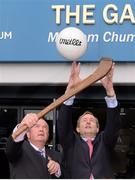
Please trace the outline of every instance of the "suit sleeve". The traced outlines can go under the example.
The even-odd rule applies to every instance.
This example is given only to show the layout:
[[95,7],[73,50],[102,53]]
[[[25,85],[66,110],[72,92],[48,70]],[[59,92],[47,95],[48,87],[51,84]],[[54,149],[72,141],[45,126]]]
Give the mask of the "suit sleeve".
[[121,125],[120,118],[120,109],[118,105],[116,108],[107,108],[107,118],[106,125],[104,131],[104,140],[108,147],[113,148],[115,146],[118,136],[120,128],[120,123]]
[[59,115],[57,123],[57,131],[59,143],[64,147],[62,148],[66,148],[70,146],[70,144],[71,146],[74,140],[74,132],[72,122],[72,106],[67,106],[63,104],[60,108],[59,113]]
[[23,142],[24,141],[18,142],[14,142],[13,138],[12,137],[11,135],[8,139],[6,146],[6,151],[5,149],[6,155],[7,157],[10,162],[15,162],[20,156],[22,151],[22,147],[21,149]]

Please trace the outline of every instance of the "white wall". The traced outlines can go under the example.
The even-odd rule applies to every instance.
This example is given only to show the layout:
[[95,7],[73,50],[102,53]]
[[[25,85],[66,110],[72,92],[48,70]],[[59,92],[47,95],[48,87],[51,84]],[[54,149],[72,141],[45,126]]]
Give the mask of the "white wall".
[[[41,83],[39,84],[46,83],[50,83],[54,84],[59,83],[66,83],[68,80],[71,64],[67,63],[36,63],[38,64],[30,63],[11,63],[13,64],[7,63],[5,63],[0,64],[0,84],[17,83]],[[114,82],[117,83],[127,84],[132,83],[130,84],[135,84],[135,63],[116,63],[116,66],[114,76]],[[81,64],[81,78],[84,78],[91,74],[96,68],[99,65],[96,63],[88,63],[84,64]]]

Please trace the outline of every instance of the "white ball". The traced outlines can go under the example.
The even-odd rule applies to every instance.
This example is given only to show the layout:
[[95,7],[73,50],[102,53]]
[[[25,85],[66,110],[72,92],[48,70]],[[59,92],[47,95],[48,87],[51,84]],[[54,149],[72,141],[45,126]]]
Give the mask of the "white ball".
[[66,59],[74,61],[79,59],[85,52],[87,48],[87,38],[85,34],[79,29],[74,27],[66,27],[68,28],[64,28],[58,35],[56,39],[56,46],[60,54],[66,58]]

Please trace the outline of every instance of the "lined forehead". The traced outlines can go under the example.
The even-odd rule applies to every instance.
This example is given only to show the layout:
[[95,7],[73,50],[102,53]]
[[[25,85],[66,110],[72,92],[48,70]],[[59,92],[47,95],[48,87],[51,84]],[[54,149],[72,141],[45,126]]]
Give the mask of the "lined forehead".
[[37,123],[38,124],[48,126],[48,123],[42,118],[40,118]]

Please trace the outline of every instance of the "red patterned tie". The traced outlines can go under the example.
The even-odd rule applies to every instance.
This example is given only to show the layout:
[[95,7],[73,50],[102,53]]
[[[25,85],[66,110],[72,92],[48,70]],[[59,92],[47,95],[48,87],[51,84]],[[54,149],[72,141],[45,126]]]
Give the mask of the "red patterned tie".
[[91,139],[89,139],[86,141],[89,147],[89,152],[90,158],[91,158],[93,151],[93,145]]
[[[89,150],[90,160],[93,152],[93,145],[91,139],[89,139],[86,141],[89,147]],[[91,172],[90,179],[93,180],[94,179],[92,174]]]

